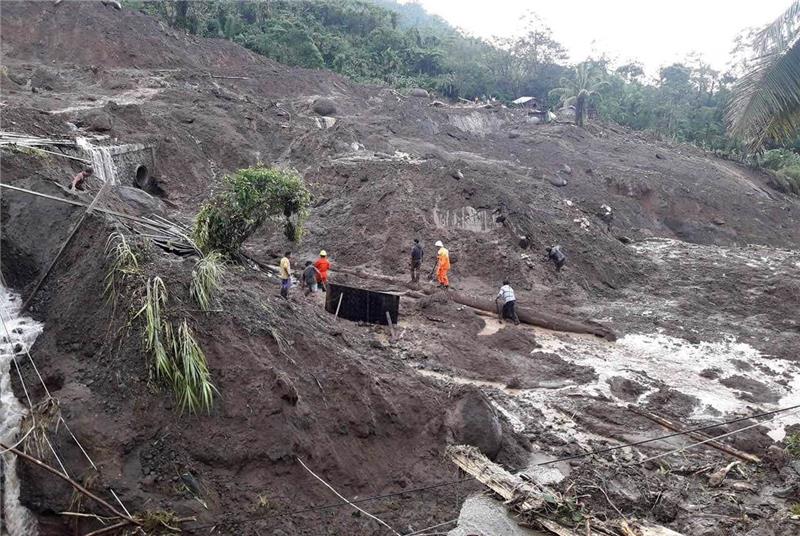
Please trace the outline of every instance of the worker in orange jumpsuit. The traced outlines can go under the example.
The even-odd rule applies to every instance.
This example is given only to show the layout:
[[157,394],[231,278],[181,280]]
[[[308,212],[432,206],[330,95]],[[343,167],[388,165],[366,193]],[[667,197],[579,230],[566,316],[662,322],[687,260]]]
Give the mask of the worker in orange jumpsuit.
[[444,246],[441,240],[435,242],[435,246],[439,248],[437,252],[436,275],[437,280],[440,286],[444,288],[449,288],[448,272],[450,269],[450,263],[449,252]]
[[318,272],[317,278],[317,282],[323,292],[326,292],[327,288],[328,274],[330,267],[330,263],[327,257],[327,253],[325,250],[321,250],[319,254],[319,259],[314,264]]

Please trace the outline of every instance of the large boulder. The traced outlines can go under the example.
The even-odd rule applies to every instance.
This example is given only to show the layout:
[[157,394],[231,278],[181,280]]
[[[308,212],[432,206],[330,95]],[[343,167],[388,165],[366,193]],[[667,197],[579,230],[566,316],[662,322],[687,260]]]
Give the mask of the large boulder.
[[312,106],[313,111],[318,114],[322,116],[330,116],[335,115],[337,111],[335,103],[332,99],[322,97],[315,100]]
[[410,96],[416,97],[427,98],[429,97],[429,93],[425,89],[419,88],[414,88],[409,92]]
[[474,446],[491,459],[495,459],[501,450],[503,432],[499,417],[484,394],[478,388],[471,386],[465,386],[456,394],[457,400],[456,404],[448,413],[445,421],[451,441],[456,444],[464,444]]
[[99,132],[106,132],[112,130],[113,126],[113,118],[107,111],[100,109],[94,109],[87,112],[83,113],[81,117],[75,121],[78,126],[86,128],[90,131]]

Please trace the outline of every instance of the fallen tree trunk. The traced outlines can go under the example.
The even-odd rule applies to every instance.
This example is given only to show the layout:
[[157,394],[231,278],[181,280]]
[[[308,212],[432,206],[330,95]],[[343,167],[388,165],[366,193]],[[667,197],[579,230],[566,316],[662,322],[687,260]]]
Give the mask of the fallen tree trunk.
[[[534,475],[528,474],[528,480],[524,480],[491,461],[475,447],[463,445],[449,445],[444,453],[461,469],[485,485],[502,498],[509,509],[523,517],[523,520],[533,522],[550,532],[559,536],[579,536],[579,532],[544,516],[547,507],[554,511],[565,504],[563,498],[546,486],[535,482]],[[664,527],[647,522],[630,519],[603,521],[589,516],[585,529],[580,528],[580,536],[606,536],[610,535],[629,536],[682,536],[681,534]]]
[[[599,324],[589,321],[574,320],[557,314],[520,307],[515,308],[520,321],[524,323],[556,331],[591,334],[612,341],[616,340],[617,336],[613,331]],[[492,313],[497,311],[494,301],[474,297],[458,292],[450,292],[450,297],[457,303]]]
[[[595,335],[614,342],[617,338],[617,334],[611,329],[594,322],[571,319],[555,313],[540,311],[536,311],[526,308],[517,307],[517,313],[520,321],[527,324],[557,331]],[[450,291],[446,294],[455,302],[476,309],[494,314],[498,313],[494,301],[479,298],[455,291]],[[359,269],[342,268],[338,266],[330,271],[365,279],[369,279],[388,283],[398,287],[406,287],[408,281],[402,281],[394,277],[369,272]],[[245,257],[257,264],[261,268],[274,273],[278,273],[278,267],[263,263],[246,254]],[[412,290],[405,290],[404,294],[417,298],[422,298],[433,293],[434,289],[430,288],[428,293]]]

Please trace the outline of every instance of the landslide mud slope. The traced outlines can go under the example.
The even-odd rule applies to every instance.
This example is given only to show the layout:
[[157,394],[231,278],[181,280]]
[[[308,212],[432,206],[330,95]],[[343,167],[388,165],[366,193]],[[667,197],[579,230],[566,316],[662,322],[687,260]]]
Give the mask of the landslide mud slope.
[[[604,321],[622,332],[663,330],[675,337],[742,337],[761,351],[790,358],[800,339],[791,300],[800,286],[794,256],[780,256],[775,270],[753,268],[751,259],[734,252],[748,244],[793,250],[800,244],[800,201],[769,189],[768,177],[687,146],[662,143],[612,125],[533,125],[521,111],[445,106],[378,87],[360,86],[328,72],[286,68],[223,40],[198,39],[176,32],[141,14],[84,2],[61,4],[21,2],[2,5],[3,129],[42,136],[109,135],[108,143],[155,143],[158,183],[164,197],[148,200],[147,208],[187,223],[225,173],[261,162],[296,167],[316,196],[304,243],[292,247],[269,227],[249,242],[247,251],[268,264],[290,246],[299,262],[326,248],[336,264],[401,275],[411,237],[423,239],[430,264],[435,239],[444,239],[455,258],[452,280],[457,289],[491,296],[503,275],[513,277],[521,302]],[[388,493],[455,477],[440,453],[454,434],[452,416],[477,390],[442,389],[438,379],[417,374],[406,364],[529,389],[545,383],[586,384],[598,375],[590,365],[558,356],[558,344],[531,360],[537,342],[532,333],[507,331],[478,338],[487,322],[440,297],[419,303],[403,298],[408,333],[397,347],[388,348],[383,329],[333,322],[313,300],[277,300],[274,279],[245,267],[231,268],[220,298],[221,313],[190,312],[187,286],[192,263],[156,250],[148,250],[147,272],[164,276],[199,335],[222,396],[212,416],[178,417],[167,392],[154,392],[139,331],[123,307],[114,308],[102,298],[105,241],[114,224],[95,216],[86,224],[36,301],[32,313],[46,325],[32,352],[69,421],[101,469],[103,486],[111,485],[135,509],[162,507],[200,518],[196,526],[220,523],[230,534],[374,534],[378,528],[337,509],[294,516],[277,515],[334,499],[294,461],[300,457],[349,497]],[[77,218],[76,209],[3,192],[3,273],[13,287],[29,292]],[[423,500],[416,494],[371,503],[369,509],[404,530],[455,518],[463,492],[445,488]],[[3,150],[2,181],[61,196],[69,196],[61,188],[79,168],[66,160]],[[32,471],[24,474],[24,500],[39,515],[45,534],[62,534],[63,521],[53,513],[68,507],[70,491]],[[524,444],[508,425],[491,446],[507,464],[520,464]],[[654,255],[645,246],[629,247],[618,236],[638,241],[652,236],[694,243]],[[571,263],[559,278],[542,257],[543,247],[558,242],[568,251]],[[68,466],[86,470],[86,461],[63,433],[55,438]],[[311,110],[317,97],[332,98],[337,111],[326,119]],[[596,215],[603,202],[614,207],[616,218],[610,233]],[[200,482],[205,508],[184,489],[185,473]],[[469,430],[487,426],[488,413],[468,417]],[[715,267],[708,275],[696,258],[713,255]],[[693,261],[671,262],[674,251],[685,253]],[[36,386],[35,373],[27,368],[25,381]],[[225,525],[243,516],[257,520]]]

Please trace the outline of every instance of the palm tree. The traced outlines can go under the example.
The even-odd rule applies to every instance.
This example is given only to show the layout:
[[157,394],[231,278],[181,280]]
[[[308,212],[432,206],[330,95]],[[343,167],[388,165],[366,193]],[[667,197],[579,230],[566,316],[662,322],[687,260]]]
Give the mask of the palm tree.
[[593,71],[585,62],[576,66],[574,79],[564,78],[560,80],[561,87],[552,89],[549,94],[559,97],[559,103],[563,105],[575,105],[575,121],[578,126],[583,126],[585,121],[587,106],[590,100],[598,96],[600,91],[606,86],[606,82],[598,80],[594,75]]
[[753,42],[754,57],[751,70],[735,83],[726,116],[731,134],[741,139],[750,150],[759,150],[770,140],[778,142],[793,138],[800,127],[800,0],[796,0],[782,16],[755,35]]

